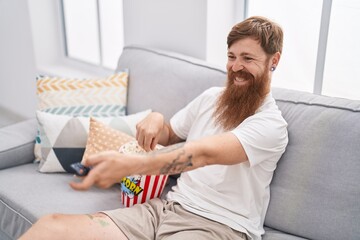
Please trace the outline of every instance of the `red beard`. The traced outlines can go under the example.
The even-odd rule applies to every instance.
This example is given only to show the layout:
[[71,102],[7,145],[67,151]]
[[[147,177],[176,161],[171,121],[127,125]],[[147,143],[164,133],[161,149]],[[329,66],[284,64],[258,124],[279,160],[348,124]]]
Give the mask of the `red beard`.
[[[256,78],[245,69],[238,72],[234,72],[229,68],[228,75],[227,86],[221,96],[219,97],[214,114],[216,124],[222,126],[226,130],[231,130],[235,128],[248,117],[254,114],[263,102],[266,95],[269,91],[270,81],[268,71],[264,71],[259,78]],[[237,77],[248,80],[248,84],[242,86],[238,86],[233,83],[236,78]]]

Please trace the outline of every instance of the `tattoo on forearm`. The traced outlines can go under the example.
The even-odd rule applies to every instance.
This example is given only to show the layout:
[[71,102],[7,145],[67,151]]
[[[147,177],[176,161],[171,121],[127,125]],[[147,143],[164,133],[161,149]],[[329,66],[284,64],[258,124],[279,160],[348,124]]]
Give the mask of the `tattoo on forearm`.
[[[172,160],[172,162],[167,164],[162,168],[160,170],[160,174],[174,174],[183,172],[187,167],[189,167],[193,166],[192,161],[192,156],[191,154],[186,156],[185,151],[183,148],[182,151],[178,154],[176,158]],[[185,158],[185,160],[182,160],[182,158]]]
[[[160,170],[160,174],[175,174],[183,172],[187,167],[189,167],[193,166],[192,159],[192,154],[190,154],[186,155],[184,148],[178,154],[175,159],[174,159],[169,163],[163,166]],[[172,152],[179,149],[183,148],[184,145],[185,145],[185,141],[180,143],[174,144],[154,151],[149,153],[149,155],[151,155],[155,157],[160,154]]]
[[181,143],[174,144],[151,152],[151,154],[155,155],[158,154],[171,152],[175,150],[179,149],[185,145],[185,142],[181,142]]

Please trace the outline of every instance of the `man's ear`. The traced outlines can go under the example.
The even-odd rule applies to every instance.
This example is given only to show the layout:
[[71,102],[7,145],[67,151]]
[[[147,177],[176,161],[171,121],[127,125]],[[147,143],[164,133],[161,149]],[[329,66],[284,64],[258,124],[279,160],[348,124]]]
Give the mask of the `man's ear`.
[[280,60],[281,56],[280,52],[276,52],[271,58],[270,63],[272,67],[276,67],[278,64]]

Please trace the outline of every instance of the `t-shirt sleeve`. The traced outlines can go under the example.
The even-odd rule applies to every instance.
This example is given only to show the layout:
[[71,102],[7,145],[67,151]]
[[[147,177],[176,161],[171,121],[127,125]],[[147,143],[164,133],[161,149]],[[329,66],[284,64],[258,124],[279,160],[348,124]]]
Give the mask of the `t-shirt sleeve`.
[[170,120],[170,125],[176,135],[182,139],[186,139],[190,130],[192,121],[193,121],[193,115],[191,110],[193,109],[186,107],[185,107],[175,114]]
[[261,112],[252,116],[247,119],[231,132],[236,136],[242,145],[247,155],[251,167],[256,165],[265,160],[269,160],[278,161],[285,150],[288,141],[287,124],[280,114],[268,113]]
[[210,98],[216,90],[215,88],[210,88],[198,96],[182,109],[175,114],[170,120],[170,123],[171,127],[176,135],[182,139],[187,139],[187,137],[196,118],[201,110],[201,108],[208,98]]

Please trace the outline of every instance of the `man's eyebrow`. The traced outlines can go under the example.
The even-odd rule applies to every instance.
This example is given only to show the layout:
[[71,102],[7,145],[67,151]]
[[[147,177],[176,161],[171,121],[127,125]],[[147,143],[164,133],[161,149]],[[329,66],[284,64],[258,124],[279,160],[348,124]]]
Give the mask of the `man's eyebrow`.
[[[256,57],[256,55],[248,52],[243,52],[239,55],[242,56],[247,56]],[[232,53],[234,52],[228,51],[227,54],[235,55],[237,54]]]
[[251,53],[245,52],[244,52],[239,55],[241,56],[249,56],[256,57],[256,55]]

